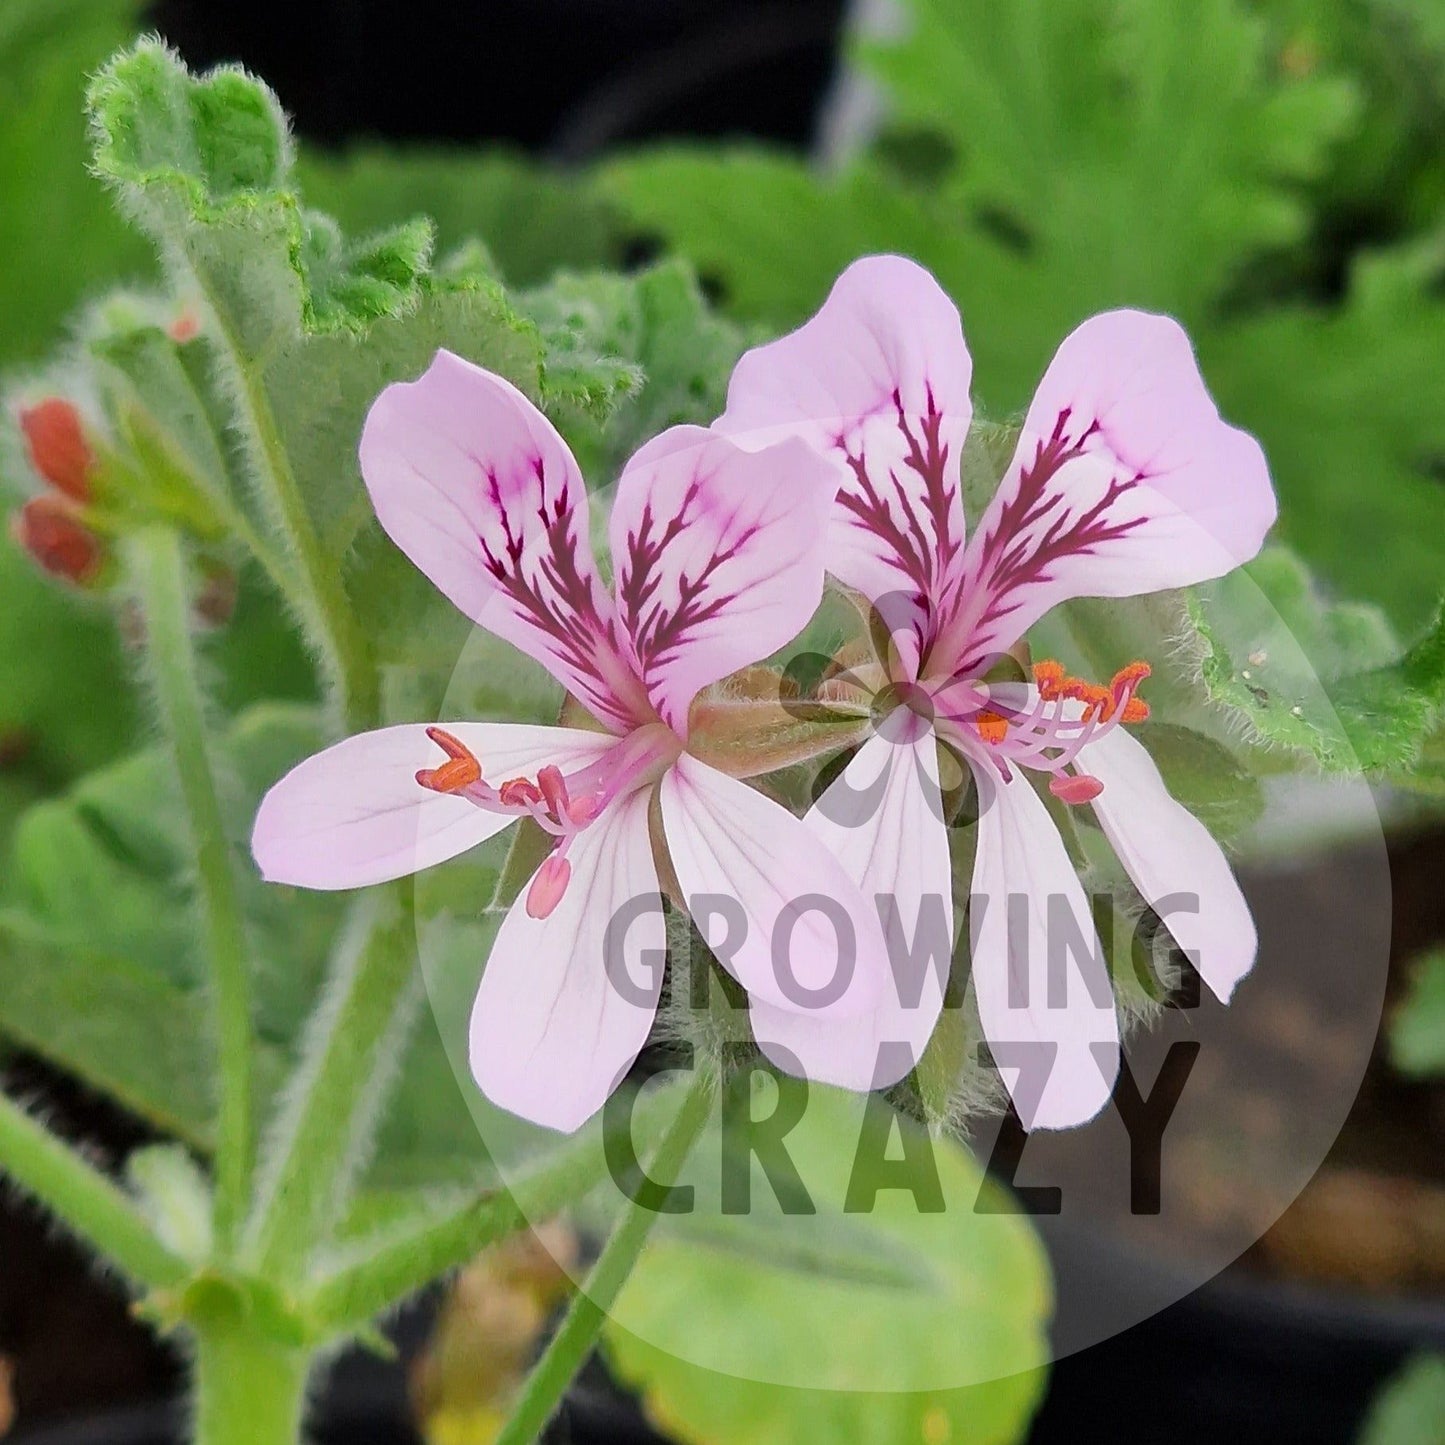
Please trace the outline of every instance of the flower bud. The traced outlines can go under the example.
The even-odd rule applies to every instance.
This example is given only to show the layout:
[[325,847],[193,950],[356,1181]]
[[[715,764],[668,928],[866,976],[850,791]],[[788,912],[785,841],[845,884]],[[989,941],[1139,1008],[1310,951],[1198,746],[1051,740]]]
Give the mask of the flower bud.
[[95,457],[84,435],[79,413],[73,404],[59,397],[51,397],[21,412],[19,419],[33,466],[44,479],[60,491],[79,502],[89,501],[91,495],[90,476]]
[[169,325],[168,332],[169,338],[178,344],[187,344],[199,335],[201,328],[200,316],[192,309],[188,307],[180,312]]
[[83,587],[95,580],[106,557],[100,538],[88,529],[65,499],[44,493],[27,501],[11,520],[11,531],[16,541],[46,572]]

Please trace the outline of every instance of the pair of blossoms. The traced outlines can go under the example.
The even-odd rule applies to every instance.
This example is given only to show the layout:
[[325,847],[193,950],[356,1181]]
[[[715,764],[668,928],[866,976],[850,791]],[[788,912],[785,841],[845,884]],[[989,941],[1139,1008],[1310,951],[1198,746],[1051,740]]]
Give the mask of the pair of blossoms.
[[[1123,310],[1089,319],[1062,344],[1030,405],[1011,465],[967,543],[959,461],[971,420],[971,365],[957,309],[923,268],[883,255],[851,265],[812,321],[737,363],[724,415],[710,428],[675,426],[646,445],[624,467],[610,513],[611,592],[592,558],[586,488],[566,444],[539,411],[506,381],[443,351],[419,380],[386,388],[367,417],[359,460],[377,514],[390,539],[472,620],[541,662],[596,721],[590,729],[472,722],[390,727],[346,740],[303,762],[269,792],[257,817],[252,848],[267,879],[327,890],[371,885],[439,863],[528,818],[554,845],[499,927],[469,1025],[471,1070],[494,1103],[545,1126],[573,1130],[597,1110],[646,1042],[658,1001],[666,939],[660,877],[749,996],[749,1021],[760,1048],[787,1070],[859,1090],[891,1085],[916,1062],[941,1013],[954,921],[947,822],[940,801],[940,744],[972,770],[980,800],[970,912],[971,978],[983,1030],[1026,1127],[1065,1127],[1088,1120],[1108,1100],[1119,1064],[1119,1028],[1086,894],[1031,773],[1066,805],[1089,807],[1146,902],[1169,910],[1171,933],[1223,1001],[1254,962],[1256,930],[1226,859],[1204,826],[1169,796],[1147,751],[1124,727],[1148,714],[1135,690],[1148,669],[1138,664],[1098,687],[1042,663],[1033,683],[984,679],[1045,611],[1070,597],[1126,597],[1218,577],[1255,555],[1277,509],[1258,443],[1219,419],[1183,331],[1167,318]],[[825,572],[872,603],[890,635],[882,656],[855,672],[880,694],[856,754],[803,819],[703,758],[688,732],[695,699],[797,637],[821,601]],[[920,970],[917,943],[931,929],[945,944]],[[1042,1049],[1047,1083],[1026,1058]]]

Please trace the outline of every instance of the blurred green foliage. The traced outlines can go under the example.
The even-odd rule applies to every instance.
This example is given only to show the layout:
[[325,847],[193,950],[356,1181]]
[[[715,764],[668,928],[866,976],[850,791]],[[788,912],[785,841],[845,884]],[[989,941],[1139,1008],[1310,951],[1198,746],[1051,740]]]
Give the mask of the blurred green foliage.
[[1389,1056],[1394,1067],[1407,1077],[1425,1079],[1445,1077],[1445,949],[1436,949],[1414,960],[1411,966],[1407,991],[1397,1004],[1389,1023]]
[[1445,1355],[1420,1355],[1408,1363],[1390,1383],[1371,1408],[1360,1437],[1360,1445],[1430,1445],[1439,1440],[1445,1421]]
[[334,216],[349,232],[362,233],[391,224],[399,215],[426,214],[436,225],[439,246],[445,251],[475,238],[482,238],[501,275],[512,285],[523,286],[546,281],[560,269],[601,267],[616,261],[622,220],[586,173],[553,170],[525,157],[499,149],[474,152],[463,149],[385,148],[369,144],[339,155],[313,150],[301,155],[297,168],[298,185],[312,205]]
[[855,61],[882,88],[886,120],[877,141],[831,170],[752,146],[721,153],[674,145],[608,162],[601,185],[642,232],[658,235],[693,259],[738,315],[786,327],[815,309],[842,265],[864,250],[900,250],[928,264],[959,303],[977,366],[977,392],[995,414],[1020,408],[1064,332],[1093,311],[1126,304],[1172,312],[1189,328],[1224,413],[1262,437],[1282,496],[1280,539],[1294,545],[1345,595],[1379,603],[1408,635],[1429,621],[1445,574],[1445,495],[1436,478],[1445,447],[1445,302],[1440,296],[1444,158],[1438,138],[1445,83],[1429,9],[1357,0],[1247,4],[1244,0],[1124,1],[1102,6],[1087,0],[911,0],[903,35],[857,42]]
[[115,214],[101,186],[87,173],[88,149],[83,104],[86,76],[134,33],[141,8],[138,0],[8,0],[0,10],[0,192],[0,255],[8,280],[0,313],[0,368],[38,356],[52,344],[59,321],[81,298],[148,264],[148,250]]
[[[133,32],[138,0],[7,0],[0,10],[0,256],[7,279],[0,314],[0,373],[51,348],[64,315],[85,295],[146,264],[148,250],[115,214],[101,186],[90,176],[83,101],[86,75]],[[0,534],[0,658],[4,659],[4,686],[0,690],[0,869],[6,864],[10,832],[27,803],[85,768],[100,765],[124,750],[133,738],[135,713],[113,627],[103,611],[60,593],[36,572],[6,534]]]

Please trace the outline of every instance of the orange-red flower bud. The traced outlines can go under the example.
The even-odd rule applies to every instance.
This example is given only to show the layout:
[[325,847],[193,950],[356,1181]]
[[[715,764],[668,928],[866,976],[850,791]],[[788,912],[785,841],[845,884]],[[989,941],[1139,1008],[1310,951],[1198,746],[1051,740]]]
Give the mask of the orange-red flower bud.
[[12,533],[18,543],[48,573],[82,586],[94,580],[104,562],[105,554],[101,540],[87,528],[64,499],[43,493],[27,501],[11,520]]
[[20,423],[35,470],[49,483],[76,501],[84,502],[90,499],[90,474],[96,459],[84,435],[79,413],[73,404],[61,398],[51,397],[20,413]]

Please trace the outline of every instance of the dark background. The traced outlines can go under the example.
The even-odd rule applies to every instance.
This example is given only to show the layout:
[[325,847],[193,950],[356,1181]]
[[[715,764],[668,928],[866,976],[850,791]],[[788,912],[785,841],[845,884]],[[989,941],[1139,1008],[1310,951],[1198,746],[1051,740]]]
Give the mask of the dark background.
[[497,0],[469,5],[383,0],[312,0],[219,5],[210,0],[167,0],[153,9],[153,22],[195,68],[237,59],[260,75],[285,99],[302,137],[329,145],[364,138],[417,141],[512,141],[563,159],[580,159],[614,142],[656,136],[754,136],[804,144],[811,135],[817,107],[833,74],[845,0]]

